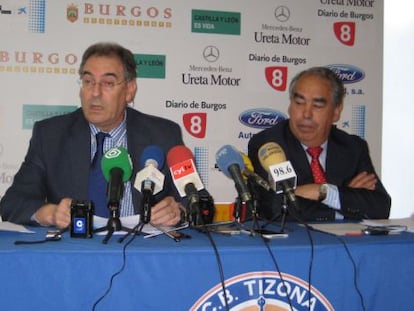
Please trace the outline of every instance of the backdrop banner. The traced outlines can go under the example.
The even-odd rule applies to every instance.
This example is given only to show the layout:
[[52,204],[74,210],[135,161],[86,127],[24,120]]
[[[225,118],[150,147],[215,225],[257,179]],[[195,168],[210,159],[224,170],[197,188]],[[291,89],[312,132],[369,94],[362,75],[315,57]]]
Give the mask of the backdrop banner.
[[217,202],[233,202],[237,194],[232,181],[219,171],[215,162],[215,153],[223,145],[230,144],[245,152],[249,138],[254,134],[287,118],[289,80],[298,72],[312,66],[326,66],[334,70],[345,83],[347,94],[342,118],[337,124],[339,128],[365,138],[368,142],[375,167],[380,173],[381,153],[383,25],[383,1],[361,0],[328,1],[324,0],[254,1],[247,0],[175,1],[158,0],[150,1],[82,1],[2,0],[0,4],[0,32],[2,39],[0,50],[1,99],[0,104],[0,195],[4,194],[21,164],[28,147],[32,126],[38,120],[72,111],[80,106],[78,78],[77,72],[83,51],[90,45],[99,41],[115,41],[132,50],[138,63],[138,93],[132,106],[141,111],[166,117],[178,123],[182,128],[185,142],[194,152],[198,169],[205,186]]

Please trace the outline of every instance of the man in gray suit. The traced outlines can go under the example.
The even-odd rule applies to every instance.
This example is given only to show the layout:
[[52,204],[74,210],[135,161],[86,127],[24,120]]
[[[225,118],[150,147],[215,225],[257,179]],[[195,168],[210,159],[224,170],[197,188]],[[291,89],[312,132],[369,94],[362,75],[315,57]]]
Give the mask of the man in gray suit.
[[[142,151],[149,145],[157,145],[166,153],[174,146],[183,144],[180,126],[169,120],[144,114],[127,106],[133,101],[137,90],[136,75],[136,63],[132,52],[116,43],[98,43],[91,46],[84,52],[79,71],[81,108],[69,114],[50,118],[36,123],[34,127],[29,149],[21,167],[15,176],[13,183],[0,202],[0,211],[2,219],[21,224],[52,226],[67,228],[71,222],[70,209],[72,199],[85,200],[89,198],[88,191],[89,168],[97,148],[95,134],[100,131],[106,134],[104,152],[112,147],[121,146],[126,148],[131,157],[133,170],[131,180],[126,182],[120,206],[120,216],[126,216],[140,213],[140,205],[141,193],[133,187],[136,173],[141,169],[140,162]],[[167,164],[162,171],[167,176],[163,190],[156,195],[156,203],[151,209],[151,222],[155,225],[174,225],[179,222],[183,207],[177,201],[179,197],[171,179]]]
[[[319,221],[339,219],[388,218],[391,204],[391,199],[376,173],[371,160],[367,143],[358,136],[351,135],[337,128],[334,123],[338,121],[342,112],[345,89],[340,79],[329,69],[322,67],[314,67],[299,73],[292,79],[289,89],[290,104],[288,110],[290,118],[253,136],[249,142],[248,153],[256,172],[266,178],[268,174],[267,168],[263,168],[259,161],[258,150],[265,144],[269,142],[277,143],[283,149],[297,176],[297,186],[295,192],[298,203],[296,209],[290,209],[294,214],[303,220],[314,220]],[[275,219],[283,213],[282,204],[282,196],[266,191],[260,191],[260,209],[266,218]],[[310,147],[321,151],[318,157],[323,170],[320,174],[325,176],[321,179],[313,174],[311,167],[312,159]]]

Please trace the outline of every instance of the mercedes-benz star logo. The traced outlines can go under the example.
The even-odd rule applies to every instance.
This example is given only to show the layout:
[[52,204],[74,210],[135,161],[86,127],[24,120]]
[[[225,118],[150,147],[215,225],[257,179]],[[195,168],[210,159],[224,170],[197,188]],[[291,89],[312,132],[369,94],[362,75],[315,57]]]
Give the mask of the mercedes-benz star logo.
[[219,53],[220,55],[218,48],[214,46],[207,46],[203,51],[203,56],[206,61],[210,62],[214,62],[218,60],[219,58]]
[[284,6],[279,6],[275,9],[275,13],[274,13],[277,20],[281,22],[285,22],[289,20],[290,16],[290,11],[288,7]]

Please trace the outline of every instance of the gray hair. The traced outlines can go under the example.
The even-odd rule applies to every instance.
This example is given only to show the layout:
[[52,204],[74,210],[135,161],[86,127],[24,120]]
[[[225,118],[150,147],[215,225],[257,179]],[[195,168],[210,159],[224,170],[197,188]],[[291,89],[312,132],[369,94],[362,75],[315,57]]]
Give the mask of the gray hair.
[[88,47],[83,54],[82,59],[78,73],[82,75],[85,63],[92,56],[115,56],[120,60],[123,65],[124,69],[124,78],[128,81],[132,80],[136,78],[136,62],[133,54],[131,51],[116,43],[108,42],[99,42]]
[[297,81],[301,78],[305,76],[317,76],[329,82],[331,86],[333,103],[336,107],[342,104],[345,93],[345,89],[343,83],[337,75],[333,71],[328,68],[324,67],[313,67],[300,72],[291,80],[289,87],[289,96],[291,100],[293,98],[296,85]]

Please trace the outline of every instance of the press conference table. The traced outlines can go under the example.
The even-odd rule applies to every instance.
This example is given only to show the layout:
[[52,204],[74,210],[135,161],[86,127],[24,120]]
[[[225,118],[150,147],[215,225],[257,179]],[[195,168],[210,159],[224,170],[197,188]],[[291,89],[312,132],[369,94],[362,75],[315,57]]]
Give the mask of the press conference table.
[[[28,245],[14,245],[15,240],[38,240],[44,238],[46,228],[28,228],[35,230],[35,235],[0,231],[0,275],[1,279],[0,302],[1,310],[92,310],[93,306],[109,287],[111,276],[122,269],[123,261],[123,250],[125,246],[125,267],[113,280],[109,293],[96,304],[96,310],[226,310],[225,297],[229,308],[249,310],[263,310],[267,305],[279,306],[281,310],[289,310],[289,304],[298,310],[363,310],[363,304],[366,310],[414,310],[414,234],[406,233],[384,236],[343,237],[346,247],[334,236],[312,231],[313,249],[306,229],[293,224],[288,224],[289,236],[264,242],[260,237],[243,234],[230,236],[213,233],[212,238],[216,245],[225,281],[226,295],[223,295],[218,259],[207,235],[191,228],[183,230],[192,237],[176,242],[164,235],[148,239],[138,235],[128,246],[117,242],[117,237],[113,237],[108,244],[102,244],[102,236],[95,236],[91,239],[74,239],[66,232],[60,241]],[[310,307],[308,297],[309,281],[312,286]]]

